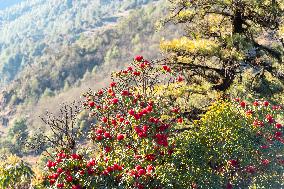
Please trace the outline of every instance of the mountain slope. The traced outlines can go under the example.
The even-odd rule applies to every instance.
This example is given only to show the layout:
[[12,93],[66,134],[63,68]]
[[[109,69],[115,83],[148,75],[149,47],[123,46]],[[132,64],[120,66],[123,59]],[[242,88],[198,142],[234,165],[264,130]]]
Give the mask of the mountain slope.
[[[42,95],[50,95],[74,84],[78,79],[83,78],[86,71],[91,71],[95,66],[103,63],[103,54],[99,52],[106,49],[97,50],[105,44],[104,40],[108,35],[106,31],[104,39],[101,36],[96,37],[94,32],[102,30],[118,22],[119,18],[127,16],[129,11],[143,4],[151,3],[152,1],[121,1],[116,0],[110,1],[97,1],[83,0],[79,2],[75,1],[55,0],[46,1],[40,0],[34,0],[13,7],[4,11],[0,11],[2,27],[0,31],[0,69],[1,86],[3,90],[0,96],[0,106],[4,115],[8,115],[13,114],[9,111],[15,111],[14,105],[35,103],[40,99]],[[96,41],[90,49],[81,48],[78,42],[89,38]],[[1,122],[7,125],[5,119]],[[110,39],[106,39],[108,44]]]
[[[129,8],[130,1],[113,0],[109,2],[96,0],[92,1],[88,0],[77,1],[67,0],[33,0],[31,1],[22,3],[0,12],[0,23],[1,27],[0,34],[0,50],[1,54],[0,59],[1,60],[0,75],[2,85],[14,79],[23,68],[29,64],[36,62],[38,57],[41,57],[46,49],[56,49],[60,52],[60,47],[70,45],[80,37],[80,33],[102,26],[107,21],[115,22],[117,18],[114,15],[119,12]],[[143,1],[137,1],[134,7],[144,3]]]
[[[88,21],[91,23],[82,25],[80,30],[70,30],[64,34],[52,35],[51,31],[55,33],[66,27],[51,27],[52,30],[46,31],[47,27],[42,29],[43,37],[36,38],[36,32],[32,33],[32,40],[28,40],[22,35],[22,43],[15,43],[9,44],[8,40],[3,47],[0,56],[5,56],[5,52],[11,50],[17,52],[17,56],[26,53],[27,57],[22,60],[14,79],[2,85],[4,89],[0,95],[0,125],[11,127],[14,119],[25,118],[28,123],[28,129],[38,128],[42,124],[38,116],[43,114],[46,109],[55,111],[59,104],[79,99],[80,94],[89,88],[94,88],[104,86],[111,71],[122,66],[128,62],[137,54],[142,54],[149,59],[159,57],[159,43],[162,38],[170,38],[179,32],[176,27],[170,28],[157,32],[155,30],[155,22],[164,14],[165,8],[164,0],[158,1],[150,1],[138,3],[131,3],[115,1],[113,7],[99,3],[100,7],[106,8],[105,13],[96,21]],[[83,14],[84,8],[78,8],[76,14]],[[34,49],[42,44],[38,51]],[[66,16],[66,20],[74,20]],[[10,62],[12,67],[16,65],[12,62]],[[11,36],[16,35],[11,31]],[[19,22],[17,18],[13,22]],[[6,141],[2,141],[3,146]],[[7,129],[2,130],[6,133]],[[11,144],[8,148],[14,146]],[[107,11],[114,9],[112,12]],[[46,25],[50,25],[49,21]],[[30,15],[30,13],[24,13]]]

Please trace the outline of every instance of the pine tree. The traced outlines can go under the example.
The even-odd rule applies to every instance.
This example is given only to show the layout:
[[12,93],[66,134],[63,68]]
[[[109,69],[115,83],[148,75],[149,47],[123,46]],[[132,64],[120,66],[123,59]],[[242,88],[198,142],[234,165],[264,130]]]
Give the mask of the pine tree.
[[167,55],[168,63],[172,63],[177,70],[182,70],[190,82],[203,83],[205,82],[210,84],[213,90],[222,91],[227,91],[233,84],[244,72],[251,71],[251,79],[261,81],[267,80],[266,76],[276,78],[284,84],[284,68],[282,64],[283,60],[284,44],[283,40],[284,36],[284,0],[177,0],[170,1],[171,13],[168,18],[162,22],[169,23],[182,24],[185,29],[185,35],[177,39],[161,42],[161,48]]

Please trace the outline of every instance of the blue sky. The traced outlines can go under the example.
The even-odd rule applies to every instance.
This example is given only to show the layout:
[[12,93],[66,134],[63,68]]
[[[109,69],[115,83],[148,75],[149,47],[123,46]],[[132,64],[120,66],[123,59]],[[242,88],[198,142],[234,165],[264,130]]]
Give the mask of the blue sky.
[[18,3],[22,1],[25,1],[23,0],[0,0],[0,9],[3,9],[10,6]]

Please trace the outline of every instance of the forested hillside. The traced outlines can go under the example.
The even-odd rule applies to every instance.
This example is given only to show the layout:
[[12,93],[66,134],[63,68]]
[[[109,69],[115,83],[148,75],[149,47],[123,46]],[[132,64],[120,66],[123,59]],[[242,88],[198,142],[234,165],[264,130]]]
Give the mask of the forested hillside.
[[[24,119],[29,125],[28,130],[43,124],[38,117],[44,113],[46,109],[52,110],[55,105],[65,102],[72,101],[80,96],[80,91],[104,84],[105,74],[124,65],[124,60],[141,52],[150,58],[157,58],[159,54],[159,41],[163,38],[171,38],[179,32],[170,27],[165,31],[156,32],[156,24],[158,20],[153,19],[163,14],[164,8],[163,1],[90,1],[61,1],[38,1],[23,3],[1,12],[2,25],[1,36],[1,79],[2,91],[0,95],[0,105],[2,110],[0,114],[1,123],[4,133],[18,121]],[[95,78],[100,78],[100,84],[94,83]],[[4,146],[7,150],[12,144],[8,143]]]

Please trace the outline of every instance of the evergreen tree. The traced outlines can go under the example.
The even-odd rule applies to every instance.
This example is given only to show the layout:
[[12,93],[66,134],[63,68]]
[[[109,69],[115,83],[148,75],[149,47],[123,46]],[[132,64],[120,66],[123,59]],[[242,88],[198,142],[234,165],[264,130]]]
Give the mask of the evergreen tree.
[[171,13],[168,18],[164,20],[164,24],[171,22],[177,24],[183,24],[185,29],[185,35],[177,39],[169,41],[162,41],[161,47],[167,54],[168,63],[173,63],[176,70],[182,70],[190,82],[199,83],[208,83],[213,90],[222,91],[226,91],[233,85],[237,78],[241,77],[245,72],[250,71],[251,81],[259,81],[258,84],[266,81],[270,78],[275,78],[280,82],[284,83],[283,51],[284,47],[282,30],[283,33],[284,1],[280,0],[189,0],[179,0],[177,1],[171,1]]

